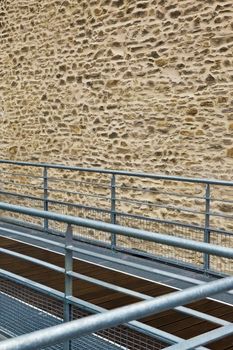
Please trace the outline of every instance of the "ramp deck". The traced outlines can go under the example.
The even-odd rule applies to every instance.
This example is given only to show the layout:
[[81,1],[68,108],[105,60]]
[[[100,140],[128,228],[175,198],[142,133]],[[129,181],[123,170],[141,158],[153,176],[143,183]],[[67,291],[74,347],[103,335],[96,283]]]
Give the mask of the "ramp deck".
[[[168,280],[165,286],[163,282],[157,282],[144,278],[130,274],[126,271],[117,271],[112,267],[101,266],[90,261],[86,261],[82,258],[74,257],[74,271],[88,276],[100,279],[107,282],[155,297],[175,291],[174,287],[168,286]],[[186,339],[217,328],[217,325],[200,319],[195,317],[191,317],[175,310],[170,310],[141,320],[141,321],[149,325],[183,338]],[[64,292],[64,276],[61,274],[11,256],[0,254],[0,267],[6,270],[43,284],[54,289]],[[73,295],[84,300],[96,305],[107,309],[111,309],[139,301],[140,299],[133,297],[114,291],[80,280],[74,280],[73,289]],[[45,247],[41,247],[33,245],[29,242],[17,241],[11,238],[2,237],[0,239],[0,246],[16,252],[25,254],[59,266],[64,267],[64,255],[60,252],[56,251],[52,251]],[[206,299],[187,305],[187,306],[193,309],[233,322],[233,307],[227,303],[220,301]],[[231,336],[208,345],[209,348],[215,350],[233,350],[233,336]]]

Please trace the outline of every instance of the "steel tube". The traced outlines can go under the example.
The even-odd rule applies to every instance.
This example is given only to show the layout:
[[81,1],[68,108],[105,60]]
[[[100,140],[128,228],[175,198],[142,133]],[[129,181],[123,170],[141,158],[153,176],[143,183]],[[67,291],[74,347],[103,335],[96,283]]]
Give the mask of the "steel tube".
[[[116,223],[116,178],[115,174],[113,174],[111,180],[111,216],[111,223],[115,225]],[[113,251],[116,247],[116,235],[117,234],[113,233],[111,235],[111,248]]]
[[98,230],[141,239],[171,246],[179,247],[185,249],[189,249],[195,251],[206,253],[227,258],[233,258],[233,248],[223,247],[207,243],[190,240],[158,233],[131,228],[111,224],[99,221],[70,216],[68,215],[63,215],[53,212],[46,212],[30,208],[23,207],[0,202],[0,210],[3,210],[15,212],[31,216],[34,216],[43,218],[47,218],[54,221],[63,222],[83,227],[86,227]]
[[[68,248],[72,250],[75,252],[89,256],[99,259],[105,260],[111,262],[130,267],[144,271],[151,273],[153,273],[171,278],[178,279],[178,280],[197,285],[205,284],[206,282],[205,281],[196,279],[197,278],[188,277],[184,275],[178,275],[178,274],[162,270],[151,267],[144,266],[130,261],[125,261],[121,259],[110,256],[108,256],[98,253],[92,252],[79,248],[73,247]],[[228,292],[229,294],[233,294],[233,290]],[[223,276],[221,277],[225,277],[227,276]]]
[[0,345],[0,350],[33,350],[48,346],[74,338],[86,335],[106,328],[110,328],[133,320],[138,319],[170,309],[180,305],[196,301],[204,298],[233,288],[233,277],[228,277],[220,280],[208,283],[202,286],[197,286],[181,291],[158,297],[153,300],[144,301],[115,309],[104,313],[84,318],[38,331],[12,339],[6,341]]
[[9,185],[14,185],[16,187],[20,187],[35,188],[41,190],[43,190],[43,187],[37,185],[33,185],[24,183],[18,183],[11,181],[13,182],[9,181],[5,181],[1,180],[1,183]]
[[94,173],[111,174],[126,176],[138,177],[143,178],[147,178],[163,180],[185,182],[211,184],[226,186],[233,186],[233,181],[226,181],[211,179],[192,178],[175,176],[161,175],[157,175],[149,173],[141,173],[118,170],[110,170],[98,168],[84,168],[76,166],[68,166],[55,164],[43,163],[23,162],[19,162],[8,160],[0,160],[0,164],[9,164],[22,166],[43,167],[59,169],[75,171],[90,172]]
[[[73,291],[73,280],[72,276],[68,275],[68,271],[69,272],[73,270],[73,251],[67,250],[66,247],[71,244],[72,244],[73,240],[73,236],[72,225],[68,224],[65,236],[65,297],[63,302],[64,308],[64,322],[68,322],[72,320],[72,307],[67,298],[72,297]],[[64,343],[64,350],[72,350],[71,341],[68,340],[68,341]]]
[[[48,189],[48,169],[49,168],[45,167],[43,169],[43,191],[44,211],[48,211],[48,198],[49,194]],[[44,230],[47,231],[48,229],[48,218],[44,218]]]
[[[8,234],[20,236],[24,238],[29,238],[35,241],[42,242],[50,245],[54,247],[65,248],[65,245],[62,243],[57,242],[47,239],[36,236],[32,234],[29,234],[17,231],[11,229],[3,228],[0,227],[0,236],[6,237],[5,232],[9,233]],[[13,240],[19,241],[22,242],[21,240],[17,239],[14,237],[8,235],[7,237]]]
[[139,292],[134,291],[123,287],[118,286],[114,284],[110,283],[91,277],[79,273],[73,272],[67,272],[67,275],[89,283],[97,285],[117,292],[132,296],[132,297],[144,300],[147,300],[148,298],[152,299],[152,297],[146,295]]
[[63,268],[39,259],[28,256],[20,253],[9,250],[4,248],[0,248],[0,253],[6,254],[22,260],[28,261],[32,263],[49,269],[60,273],[65,273],[65,269]]
[[[204,230],[205,226],[196,225],[178,222],[178,221],[169,220],[165,220],[153,217],[148,217],[136,214],[131,214],[118,211],[114,213],[120,217],[128,217],[134,219],[144,220],[150,222],[156,222],[164,224],[173,225],[180,227],[189,228],[195,230]],[[51,199],[47,199],[48,203],[61,204],[59,205],[75,207],[84,209],[91,210],[103,213],[111,214],[111,210],[103,208],[95,207],[62,201]],[[44,202],[44,198],[26,195],[10,192],[4,191],[0,191],[0,194],[12,196],[22,198],[34,200]],[[213,232],[222,233],[228,235],[233,235],[233,232],[228,231],[214,228],[212,227],[207,228]],[[208,213],[214,216],[222,217],[226,218],[230,217],[225,215],[216,213]],[[141,201],[137,203],[142,203]]]
[[[205,202],[205,221],[204,238],[204,242],[206,243],[210,243],[210,232],[209,228],[210,224],[210,185],[208,184],[206,185]],[[204,254],[204,267],[205,271],[209,270],[210,266],[210,257],[208,253]]]
[[33,200],[35,200],[39,201],[44,202],[44,198],[38,197],[33,196],[29,195],[20,194],[15,192],[1,191],[0,189],[0,193],[1,195],[10,196],[22,198]]

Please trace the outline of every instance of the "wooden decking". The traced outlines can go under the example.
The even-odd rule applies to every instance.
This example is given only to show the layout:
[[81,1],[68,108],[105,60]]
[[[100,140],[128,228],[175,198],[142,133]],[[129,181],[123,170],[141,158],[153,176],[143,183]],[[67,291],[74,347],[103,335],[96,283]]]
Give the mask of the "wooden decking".
[[[74,271],[108,282],[156,297],[174,291],[172,288],[140,278],[128,275],[124,273],[116,271],[76,259],[74,259]],[[171,310],[152,316],[148,317],[142,321],[150,325],[183,338],[189,338],[216,328],[216,325],[182,313],[172,310]],[[0,268],[20,275],[58,290],[64,292],[64,276],[60,274],[34,264],[17,259],[1,253],[0,258]],[[125,305],[139,301],[139,299],[79,280],[74,280],[73,294],[77,297],[104,308],[110,309]],[[60,254],[2,237],[0,239],[0,246],[21,253],[64,267],[64,256]],[[196,310],[233,322],[233,308],[228,305],[206,299],[187,305]],[[233,335],[224,339],[208,345],[209,348],[215,350],[233,350]]]

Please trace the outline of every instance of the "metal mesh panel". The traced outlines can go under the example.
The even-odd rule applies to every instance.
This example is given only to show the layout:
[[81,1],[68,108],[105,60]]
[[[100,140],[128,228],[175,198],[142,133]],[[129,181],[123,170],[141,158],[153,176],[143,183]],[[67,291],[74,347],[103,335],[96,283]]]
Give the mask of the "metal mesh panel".
[[[106,222],[110,222],[111,218],[110,214],[104,211],[92,209],[70,205],[53,203],[49,203],[49,210],[62,214],[70,215],[78,217]],[[73,226],[73,231],[74,237],[79,238],[83,238],[92,240],[96,240],[100,242],[106,243],[110,243],[111,238],[111,234],[105,232],[87,228],[83,227],[77,227]],[[61,232],[65,232],[67,224],[57,222],[49,220],[49,229],[55,230]]]
[[117,204],[117,210],[126,213],[139,215],[152,218],[154,217],[166,220],[174,220],[186,223],[204,224],[204,217],[203,213],[205,201],[204,197],[205,187],[201,184],[170,181],[155,179],[117,176],[117,192],[116,196]]
[[[43,200],[39,200],[35,199],[21,197],[15,196],[10,196],[6,194],[2,195],[1,196],[1,200],[9,204],[23,206],[23,207],[34,208],[39,210],[43,210],[43,206],[44,204]],[[0,216],[11,219],[26,223],[42,226],[43,226],[43,219],[30,216],[18,213],[15,213],[7,211],[2,211],[1,209],[0,214],[1,212]]]
[[[16,336],[32,332],[41,329],[53,326],[62,323],[62,319],[57,317],[52,314],[38,308],[6,294],[0,291],[0,303],[1,307],[0,320],[0,327],[4,332],[10,336]],[[87,335],[89,336],[82,337],[78,339],[72,340],[72,348],[73,350],[77,349],[82,350],[86,349],[88,346],[88,349],[102,349],[117,350],[118,348],[108,341],[95,335]],[[47,349],[52,349],[56,350],[63,349],[63,344],[58,344],[53,346],[47,347]]]
[[[231,274],[233,273],[233,260],[231,259],[224,258],[222,257],[210,256],[210,268],[215,271],[224,273]],[[210,243],[216,244],[221,246],[233,248],[233,235],[232,235],[225,233],[215,232],[211,232],[210,235]]]
[[4,278],[0,278],[0,291],[5,294],[11,296],[35,307],[50,313],[59,318],[63,318],[63,303],[60,301],[54,298],[35,291],[32,289],[22,285],[20,285]]
[[[141,350],[156,350],[163,349],[168,346],[147,335],[142,334],[127,327],[122,325],[97,332],[97,336],[112,342],[115,345],[123,349],[136,350],[134,349]],[[77,319],[88,315],[88,314],[76,307],[73,307],[73,319]]]
[[[39,168],[31,167],[26,167],[10,165],[4,164],[6,165],[1,164],[1,168],[0,173],[1,176],[0,181],[0,200],[7,203],[17,205],[28,207],[31,207],[42,210],[44,203],[42,199],[43,197],[43,176],[42,178],[43,169]],[[16,213],[6,212],[1,212],[0,215],[10,218],[22,221],[39,225],[43,225],[43,220],[39,218],[34,218],[24,215]],[[31,198],[30,197],[38,198],[38,200]]]
[[[63,322],[63,304],[62,302],[44,294],[35,291],[29,288],[3,278],[0,278],[0,329],[10,336],[16,336],[55,325]],[[120,326],[108,329],[89,335],[71,340],[72,350],[85,350],[83,349],[98,350],[104,349],[111,350],[127,349],[131,350],[135,349],[140,350],[157,350],[165,348],[167,345],[163,344],[155,339],[151,337],[132,330],[125,326]],[[76,306],[72,306],[72,311],[73,319],[80,319],[91,314],[82,310]],[[58,350],[63,349],[63,343],[44,348],[50,350]]]
[[0,320],[0,326],[5,332],[11,336],[15,336],[31,332],[37,330],[55,325],[61,323],[63,320],[45,311],[35,307],[12,296],[10,296],[0,291],[0,303],[1,307]]
[[229,232],[233,232],[233,214],[232,216],[233,210],[233,189],[232,187],[224,186],[217,186],[217,185],[211,187],[211,201],[210,206],[211,214],[210,223],[212,228],[220,228],[224,230]]
[[[117,241],[118,247],[121,247],[135,250],[139,252],[149,253],[162,258],[170,259],[186,263],[193,264],[200,266],[204,265],[203,264],[203,254],[201,253],[179,248],[170,247],[165,245],[160,244],[142,240],[123,236],[118,236]],[[147,220],[129,217],[123,216],[117,216],[117,223],[124,226],[132,227],[147,230],[149,231],[162,233],[173,236],[190,239],[198,241],[203,241],[203,232],[200,230],[183,226],[179,226],[177,225],[164,222],[149,221]]]
[[[57,200],[62,199],[71,201],[72,203],[79,202],[83,205],[87,205],[88,203],[92,202],[94,207],[95,204],[100,205],[100,200],[103,205],[103,207],[107,207],[110,193],[110,189],[111,175],[107,174],[103,174],[96,172],[76,171],[61,169],[54,169],[50,168],[48,171],[49,183],[49,187],[51,195],[50,197]],[[106,205],[103,204],[106,202]]]
[[[1,309],[0,318],[0,330],[4,331],[4,333],[11,337],[17,336],[48,327],[53,326],[57,324],[62,323],[63,307],[62,303],[50,297],[45,296],[32,290],[31,289],[5,279],[0,279],[0,305]],[[63,348],[58,345],[48,348],[52,350],[59,350]]]
[[111,339],[114,343],[119,344],[120,344],[125,348],[131,350],[156,350],[163,349],[168,346],[157,341],[153,338],[149,336],[141,334],[126,327],[122,326],[119,326],[112,329],[103,330],[103,331],[98,334],[100,334],[106,339]]

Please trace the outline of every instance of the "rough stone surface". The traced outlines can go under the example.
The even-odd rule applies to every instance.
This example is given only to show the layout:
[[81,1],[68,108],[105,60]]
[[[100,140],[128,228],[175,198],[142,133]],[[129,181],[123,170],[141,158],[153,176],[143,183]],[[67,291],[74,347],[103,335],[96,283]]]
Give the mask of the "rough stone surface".
[[2,0],[0,6],[0,127],[1,139],[0,157],[11,159],[56,162],[87,166],[97,166],[193,176],[211,177],[228,179],[232,177],[233,153],[233,60],[232,56],[233,38],[233,9],[231,0],[185,0],[181,1],[165,0],[64,0]]

